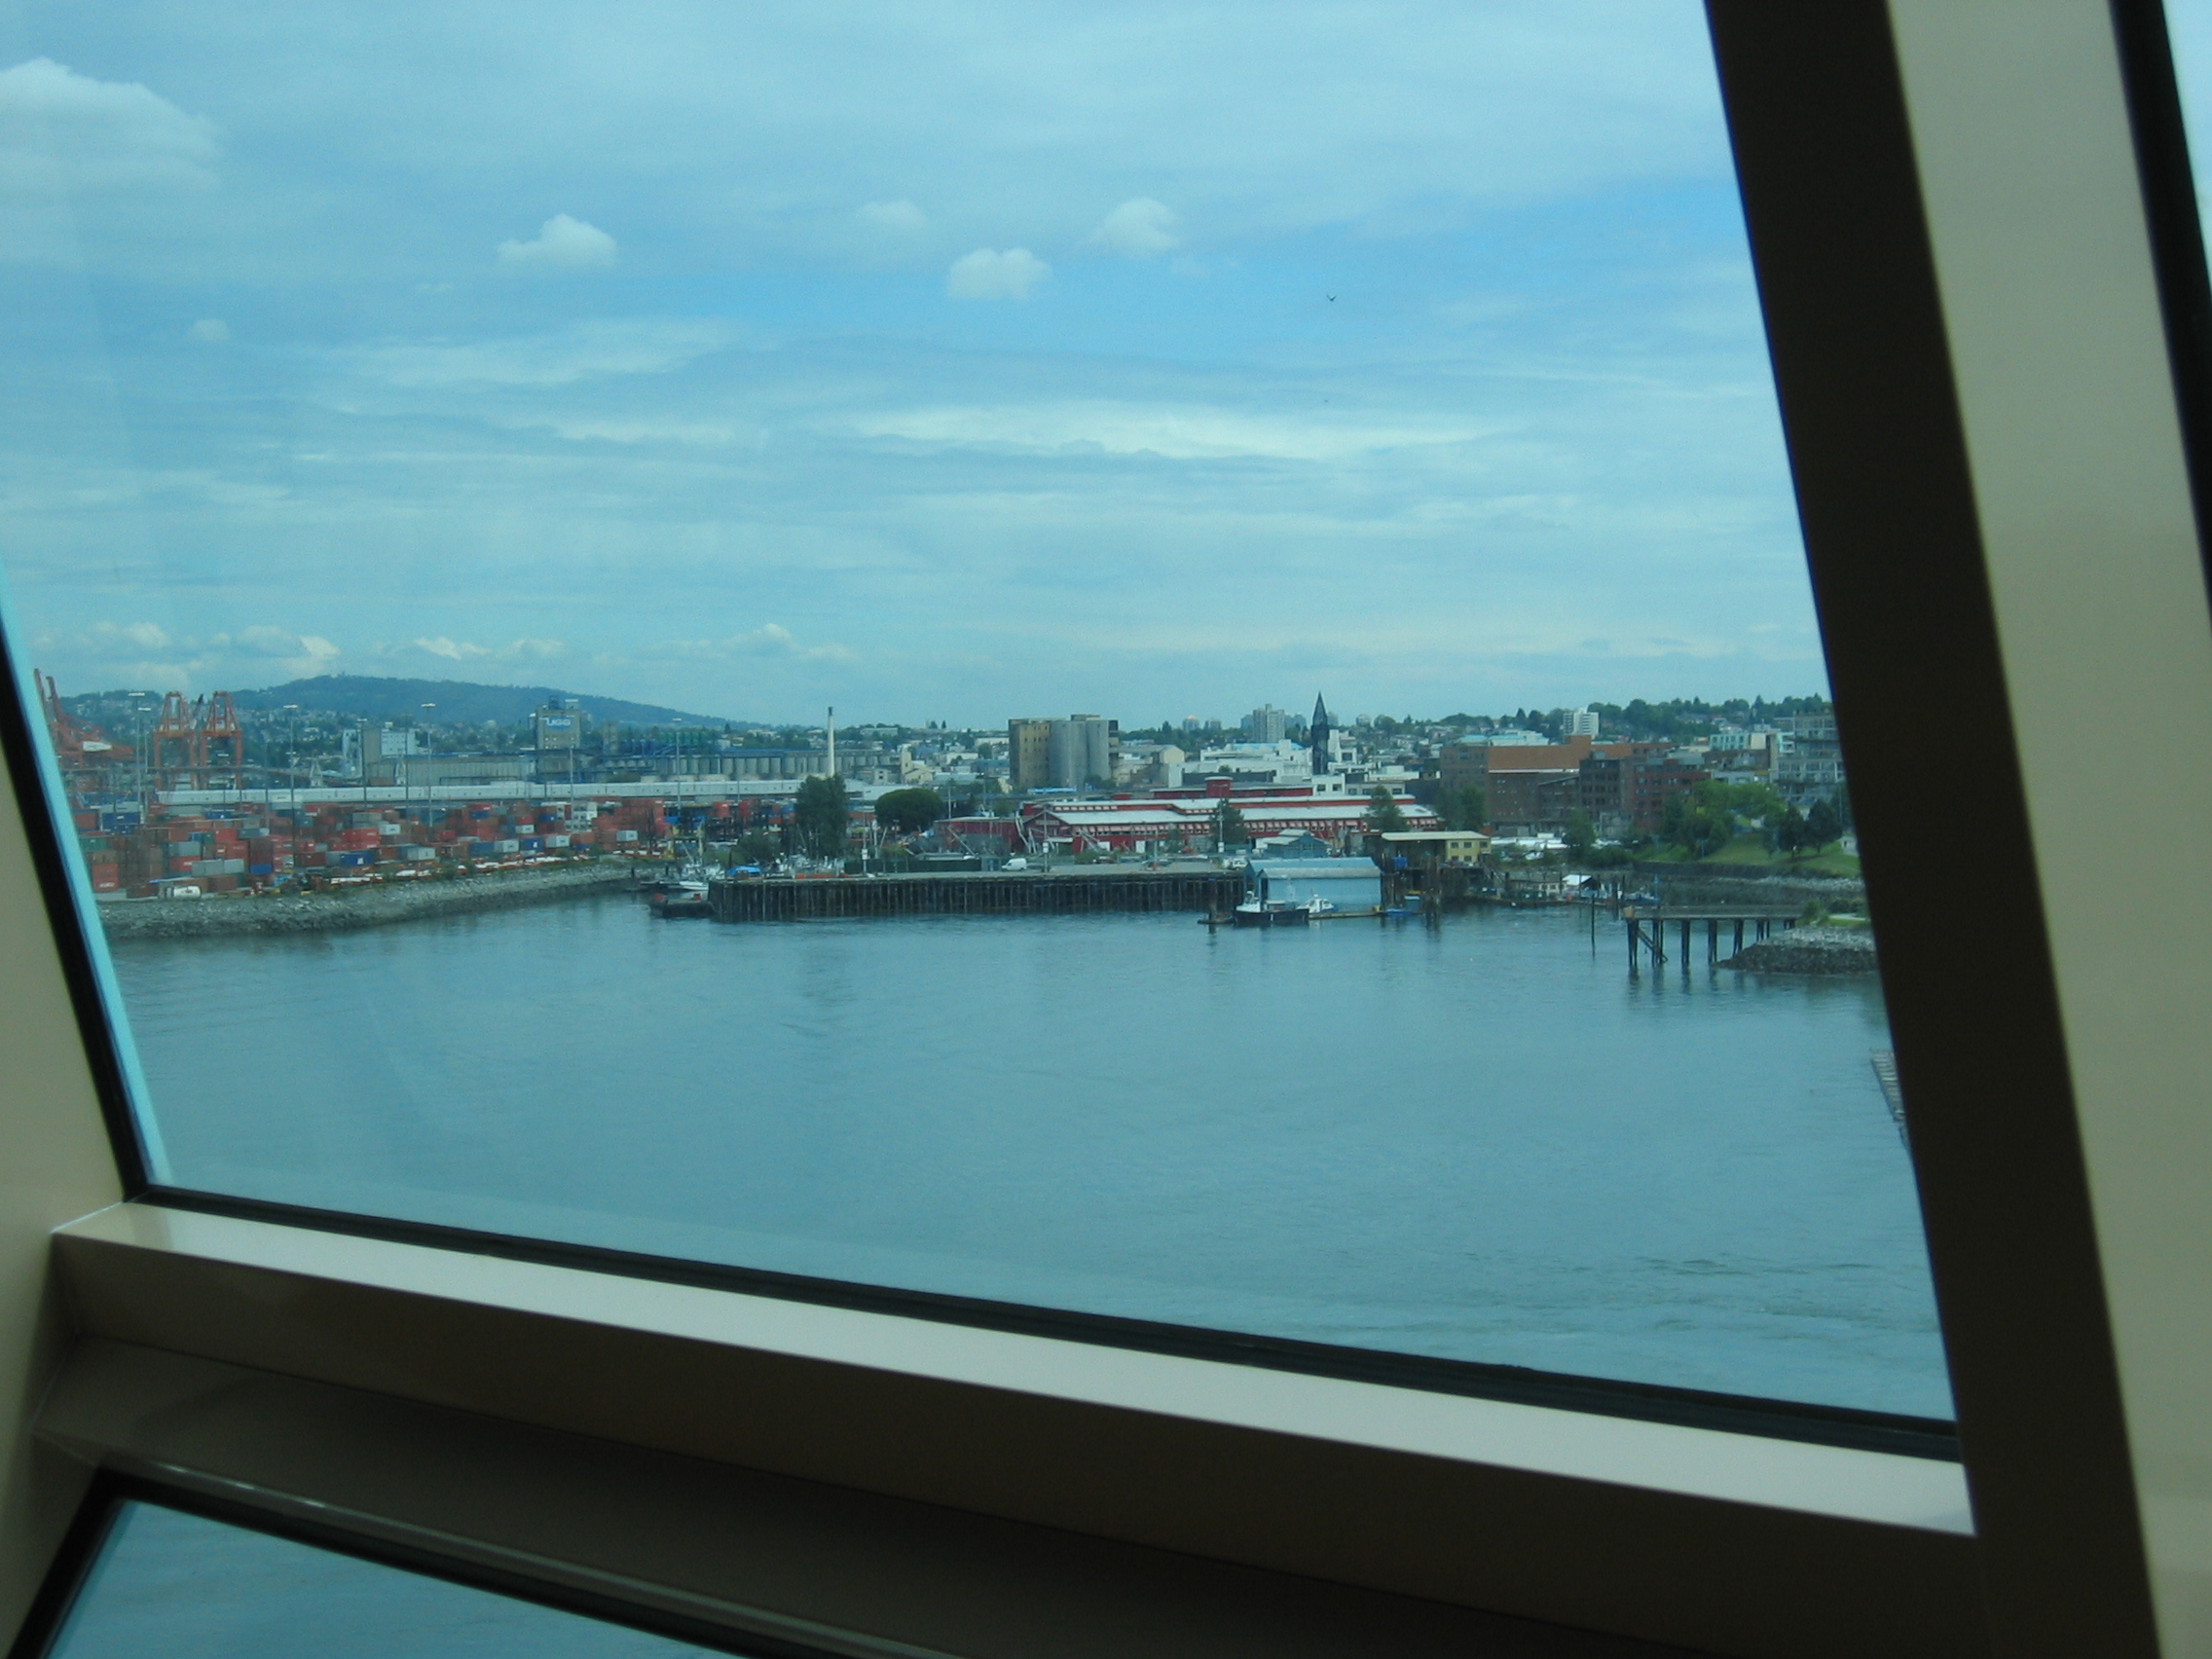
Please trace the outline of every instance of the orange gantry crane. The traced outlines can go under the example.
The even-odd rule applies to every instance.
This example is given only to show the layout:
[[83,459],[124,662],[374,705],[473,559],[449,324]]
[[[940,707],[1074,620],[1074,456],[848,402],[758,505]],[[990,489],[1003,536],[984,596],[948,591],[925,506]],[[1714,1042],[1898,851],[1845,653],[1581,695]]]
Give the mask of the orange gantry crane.
[[148,768],[156,789],[234,788],[242,785],[244,761],[243,732],[231,692],[219,690],[187,703],[181,691],[166,693],[160,715],[148,741]]
[[33,678],[55,754],[66,787],[73,794],[114,789],[118,771],[133,758],[130,748],[111,742],[101,727],[73,716],[59,698],[55,680],[34,670]]

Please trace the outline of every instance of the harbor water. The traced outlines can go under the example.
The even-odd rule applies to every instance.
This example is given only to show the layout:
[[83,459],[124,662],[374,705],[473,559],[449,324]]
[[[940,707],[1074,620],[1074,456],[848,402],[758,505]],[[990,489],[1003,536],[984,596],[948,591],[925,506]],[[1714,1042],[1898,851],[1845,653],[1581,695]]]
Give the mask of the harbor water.
[[1889,1042],[1873,979],[1762,977],[1678,962],[1630,980],[1618,933],[1573,909],[1467,911],[1430,926],[1366,920],[1215,934],[1184,915],[925,917],[749,926],[661,922],[626,896],[321,936],[117,943],[113,951],[169,1182],[230,1194],[879,1284],[1595,1376],[1947,1418],[1949,1398],[1909,1162],[1868,1060]]

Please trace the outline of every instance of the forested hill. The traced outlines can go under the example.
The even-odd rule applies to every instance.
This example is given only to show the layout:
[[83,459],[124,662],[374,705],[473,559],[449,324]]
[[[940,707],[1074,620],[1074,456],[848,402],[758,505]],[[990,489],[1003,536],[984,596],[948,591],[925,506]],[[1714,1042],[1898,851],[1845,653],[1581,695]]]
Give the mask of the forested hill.
[[596,720],[646,724],[722,724],[724,719],[655,705],[566,691],[547,686],[507,686],[445,681],[333,675],[296,681],[262,689],[234,692],[240,710],[271,711],[296,704],[302,711],[332,712],[349,718],[381,719],[424,719],[439,724],[496,721],[505,725],[526,719],[538,708],[558,699],[572,699]]

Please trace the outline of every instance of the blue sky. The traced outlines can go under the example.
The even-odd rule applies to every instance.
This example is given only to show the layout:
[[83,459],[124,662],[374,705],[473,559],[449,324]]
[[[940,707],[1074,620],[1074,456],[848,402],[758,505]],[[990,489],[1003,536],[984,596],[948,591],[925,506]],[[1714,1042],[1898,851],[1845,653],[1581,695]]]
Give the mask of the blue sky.
[[286,6],[0,5],[0,345],[14,389],[0,410],[0,550],[31,656],[69,687],[248,685],[331,670],[546,682],[746,718],[996,720],[1082,708],[1143,722],[1277,704],[1399,713],[1816,690],[1825,683],[1701,8],[1691,0],[1508,4]]

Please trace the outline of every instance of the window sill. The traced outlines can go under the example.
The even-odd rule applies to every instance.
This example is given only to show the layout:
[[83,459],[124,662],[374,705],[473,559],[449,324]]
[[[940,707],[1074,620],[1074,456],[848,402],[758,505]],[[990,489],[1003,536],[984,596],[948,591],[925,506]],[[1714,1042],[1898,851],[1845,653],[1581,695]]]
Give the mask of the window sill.
[[1447,1395],[829,1308],[134,1203],[116,1206],[59,1230],[56,1255],[84,1334],[608,1441],[1193,1556],[1652,1640],[1739,1653],[1955,1652],[1978,1641],[1978,1599],[1963,1470],[1932,1460]]

